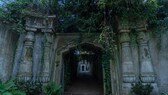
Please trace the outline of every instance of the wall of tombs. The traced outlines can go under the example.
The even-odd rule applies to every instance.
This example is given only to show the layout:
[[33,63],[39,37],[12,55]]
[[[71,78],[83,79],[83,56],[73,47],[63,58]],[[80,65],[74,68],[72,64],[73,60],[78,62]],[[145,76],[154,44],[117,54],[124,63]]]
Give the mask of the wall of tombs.
[[[120,37],[121,47],[121,51],[120,49],[121,55],[122,70],[123,80],[122,88],[123,90],[123,94],[126,95],[129,93],[131,85],[128,83],[139,80],[140,79],[145,83],[149,83],[151,82],[154,88],[153,94],[151,95],[158,95],[158,93],[165,92],[167,92],[168,90],[168,83],[167,85],[168,79],[167,75],[168,69],[167,71],[168,63],[167,65],[168,59],[168,54],[167,56],[168,48],[167,50],[168,44],[168,38],[165,36],[168,36],[168,31],[160,31],[161,33],[156,35],[152,35],[148,32],[144,32],[143,34],[142,30],[138,30],[135,32],[139,32],[137,37],[136,38],[136,44],[131,42],[130,36],[127,35],[129,34],[125,32],[121,33],[121,39]],[[136,76],[134,79],[134,75]]]
[[0,78],[1,80],[5,80],[9,79],[9,78],[11,75],[13,63],[15,51],[17,44],[18,38],[18,34],[15,33],[10,30],[9,29],[10,25],[4,24],[3,25],[0,21]]
[[[41,29],[40,31],[35,28],[27,27],[27,32],[19,35],[15,33],[10,31],[7,25],[1,23],[0,26],[0,80],[6,80],[13,76],[20,76],[20,79],[25,79],[27,80],[31,78],[35,80],[42,81],[49,81],[52,75],[52,79],[58,75],[58,69],[53,70],[53,66],[57,63],[55,55],[57,55],[56,52],[62,44],[63,45],[67,45],[65,43],[69,42],[68,38],[72,38],[72,36],[54,34],[49,29],[47,33],[47,30]],[[140,29],[137,29],[138,33],[136,40],[137,44],[131,44],[130,36],[128,32],[122,32],[121,30],[120,37],[120,43],[121,47],[120,52],[120,60],[122,64],[121,68],[122,74],[122,91],[123,95],[127,95],[130,91],[131,83],[136,81],[140,78],[143,82],[151,82],[155,89],[153,93],[159,92],[168,91],[168,77],[167,75],[168,71],[167,66],[168,68],[168,40],[167,35],[168,37],[168,31],[162,32],[160,37],[158,36],[151,36],[148,32],[144,32]],[[76,39],[79,37],[73,37]],[[66,46],[63,47],[67,48]]]

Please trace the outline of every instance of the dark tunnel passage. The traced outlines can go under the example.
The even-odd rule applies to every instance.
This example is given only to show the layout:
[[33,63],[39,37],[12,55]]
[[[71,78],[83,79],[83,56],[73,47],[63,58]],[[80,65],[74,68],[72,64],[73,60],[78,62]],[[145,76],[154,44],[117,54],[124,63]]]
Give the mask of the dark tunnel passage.
[[64,74],[62,83],[64,86],[64,95],[103,95],[103,75],[101,61],[101,48],[95,46],[90,44],[82,44],[78,46],[70,49],[69,51],[64,53],[63,57],[64,67],[63,65],[63,70]]

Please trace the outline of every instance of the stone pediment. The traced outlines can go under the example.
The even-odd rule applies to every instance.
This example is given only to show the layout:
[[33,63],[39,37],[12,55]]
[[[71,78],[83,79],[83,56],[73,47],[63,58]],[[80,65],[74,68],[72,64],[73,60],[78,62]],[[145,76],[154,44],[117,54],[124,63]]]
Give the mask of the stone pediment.
[[55,15],[49,15],[45,14],[47,15],[41,15],[43,14],[28,11],[24,11],[23,13],[25,16],[26,23],[25,24],[26,27],[34,28],[39,29],[52,29],[53,31],[54,27],[54,21],[56,17]]

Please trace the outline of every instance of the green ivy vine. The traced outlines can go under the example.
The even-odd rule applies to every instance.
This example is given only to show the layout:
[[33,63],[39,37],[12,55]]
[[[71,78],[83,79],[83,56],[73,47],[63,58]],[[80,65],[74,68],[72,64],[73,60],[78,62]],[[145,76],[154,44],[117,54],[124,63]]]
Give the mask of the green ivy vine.
[[104,73],[104,79],[103,83],[104,81],[105,91],[106,93],[104,94],[109,95],[111,95],[112,91],[111,93],[111,79],[110,66],[110,53],[106,51],[102,51],[102,61],[101,59]]

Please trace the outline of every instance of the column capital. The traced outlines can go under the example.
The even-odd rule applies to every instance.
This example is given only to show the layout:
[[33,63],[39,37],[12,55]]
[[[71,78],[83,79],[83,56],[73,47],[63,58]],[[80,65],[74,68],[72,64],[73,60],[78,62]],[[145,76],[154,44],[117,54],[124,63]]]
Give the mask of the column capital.
[[130,39],[129,32],[120,32],[120,43],[129,42],[130,42]]
[[25,41],[30,42],[34,42],[34,32],[30,31],[28,31],[25,37]]
[[134,29],[138,32],[146,32],[147,30],[147,28],[145,27],[137,27]]
[[44,33],[53,33],[53,29],[49,28],[44,29],[46,28],[40,30]]
[[121,43],[128,42],[130,41],[129,32],[130,32],[130,28],[129,21],[125,20],[121,20],[119,23],[119,29],[120,37],[120,41]]
[[139,31],[137,37],[137,39],[138,43],[145,44],[147,44],[148,40],[146,36],[146,32],[144,31]]
[[120,33],[129,33],[130,31],[131,30],[126,28],[124,29],[123,27],[121,30],[120,28]]
[[36,32],[38,30],[36,28],[32,27],[26,26],[25,30],[29,32],[31,31],[32,32]]
[[141,20],[143,21],[138,21],[136,24],[135,30],[138,32],[142,32],[140,31],[146,32],[147,30],[147,25],[148,27],[146,20]]

